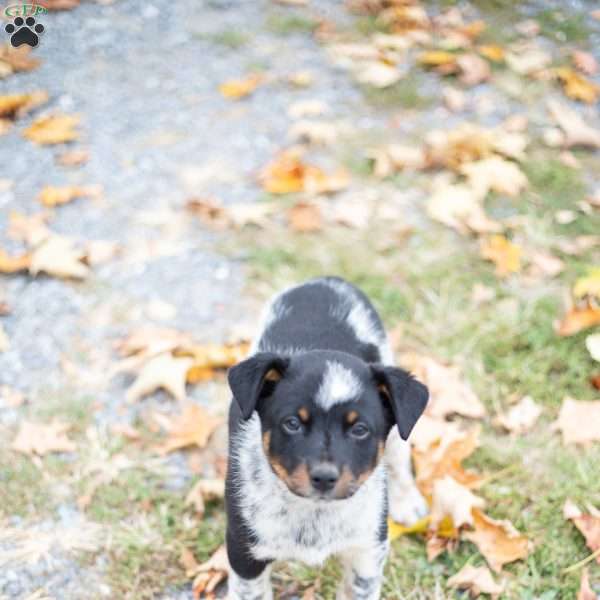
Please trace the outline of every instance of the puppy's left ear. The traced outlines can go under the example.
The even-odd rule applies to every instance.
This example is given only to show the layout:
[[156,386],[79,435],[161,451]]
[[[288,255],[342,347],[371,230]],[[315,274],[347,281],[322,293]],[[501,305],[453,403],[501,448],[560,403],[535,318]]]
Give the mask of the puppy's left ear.
[[371,367],[383,401],[388,403],[393,413],[401,438],[407,440],[414,426],[426,407],[429,396],[427,387],[418,381],[409,373],[399,368],[376,364]]
[[264,391],[281,379],[288,365],[289,360],[272,353],[265,352],[256,354],[232,367],[228,372],[228,381],[235,400],[240,408],[244,419],[248,420],[255,409],[258,401]]

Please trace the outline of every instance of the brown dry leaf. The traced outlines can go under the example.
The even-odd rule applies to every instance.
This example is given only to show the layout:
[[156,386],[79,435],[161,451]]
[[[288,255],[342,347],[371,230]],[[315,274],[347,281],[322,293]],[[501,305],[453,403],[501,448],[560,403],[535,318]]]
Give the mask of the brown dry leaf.
[[12,256],[0,247],[0,273],[7,274],[11,274],[30,269],[31,262],[31,253],[25,253],[18,256]]
[[325,174],[320,168],[303,163],[297,151],[289,150],[281,153],[262,170],[259,178],[264,189],[268,192],[274,194],[284,194],[304,191],[314,193],[321,193],[336,192],[347,187],[349,182],[347,173],[340,171],[331,175]]
[[592,76],[596,75],[598,73],[599,69],[598,63],[595,58],[591,53],[579,50],[574,50],[571,54],[572,61],[576,68],[587,75]]
[[[588,547],[593,552],[600,551],[600,511],[589,505],[589,513],[583,513],[575,503],[567,499],[563,508],[563,513],[566,519],[571,521],[574,524],[584,537]],[[596,557],[596,562],[600,565],[600,555]]]
[[457,64],[460,70],[459,80],[465,85],[471,87],[479,84],[489,79],[491,75],[491,69],[488,62],[476,54],[472,53],[460,55],[457,60]]
[[558,419],[553,423],[552,429],[561,431],[564,445],[577,444],[586,445],[595,442],[600,442],[600,401],[578,401],[566,396],[563,401]]
[[494,572],[499,573],[504,565],[527,557],[530,549],[530,543],[528,539],[517,531],[510,521],[493,519],[485,515],[478,509],[473,509],[474,531],[465,533],[465,538],[474,543],[485,558]]
[[511,242],[505,237],[501,235],[494,235],[490,237],[482,240],[480,251],[483,258],[492,262],[496,265],[496,275],[499,277],[505,277],[512,273],[518,273],[521,269],[521,262],[522,248]]
[[320,207],[314,203],[304,202],[298,202],[288,210],[287,217],[290,229],[296,232],[314,232],[323,230],[323,216]]
[[7,42],[6,44],[0,46],[0,79],[1,79],[13,73],[32,70],[38,67],[41,61],[30,56],[32,48],[26,45],[15,48]]
[[48,101],[48,94],[44,91],[37,91],[32,93],[22,94],[0,95],[0,117],[13,118],[22,116]]
[[568,147],[581,146],[595,148],[600,148],[600,129],[595,129],[587,123],[579,113],[565,105],[551,99],[547,104],[550,114],[555,121],[565,134],[564,144]]
[[464,525],[473,525],[472,508],[483,508],[485,504],[484,500],[474,494],[466,487],[458,483],[450,476],[447,475],[442,478],[437,480],[433,483],[431,518],[431,528],[434,529],[441,523],[443,519],[448,517],[452,520],[453,528],[458,529]]
[[83,186],[63,186],[59,187],[53,186],[45,186],[38,195],[38,199],[41,204],[47,207],[53,207],[71,202],[74,199],[97,194],[96,188]]
[[58,165],[71,167],[83,165],[89,161],[90,155],[89,150],[85,149],[80,149],[64,152],[56,157],[56,161]]
[[488,192],[492,191],[514,197],[518,196],[528,185],[528,179],[516,163],[507,160],[498,156],[493,156],[476,162],[464,164],[460,168],[460,172],[465,175],[473,188],[477,191],[480,196],[486,196]]
[[42,272],[54,277],[64,278],[83,279],[89,274],[89,268],[82,262],[85,258],[85,253],[77,249],[74,241],[70,239],[56,234],[52,234],[43,241],[32,251],[29,270],[32,275],[36,275]]
[[73,141],[79,138],[79,132],[75,129],[81,119],[77,116],[73,116],[60,114],[56,114],[39,118],[23,132],[24,137],[35,143],[42,145],[48,145],[59,144]]
[[72,426],[55,420],[48,424],[42,424],[25,421],[22,422],[18,433],[11,447],[14,450],[30,456],[36,455],[43,456],[49,453],[58,452],[72,452],[76,450],[76,444],[67,438],[67,433]]
[[253,93],[257,88],[265,79],[264,75],[256,73],[251,73],[242,79],[236,80],[230,80],[220,85],[219,88],[220,93],[226,98],[234,100],[238,100],[246,97]]
[[448,579],[448,586],[469,591],[471,597],[476,598],[483,594],[489,594],[493,600],[498,597],[504,590],[504,586],[495,582],[491,573],[487,567],[474,567],[467,564],[457,573]]
[[576,600],[597,600],[598,596],[592,589],[590,585],[589,578],[589,572],[587,568],[583,568],[580,586]]
[[210,437],[215,430],[224,420],[213,416],[200,406],[193,404],[187,404],[184,408],[182,414],[174,417],[170,417],[163,415],[155,414],[155,420],[167,430],[168,438],[158,449],[161,454],[165,454],[177,450],[191,446],[206,447]]
[[564,316],[558,324],[557,331],[558,335],[563,336],[570,336],[596,325],[600,324],[600,309],[592,306],[587,306],[583,307],[572,307]]
[[205,510],[205,501],[217,499],[223,499],[225,491],[225,481],[222,479],[200,479],[193,487],[187,495],[184,504],[193,506],[199,517],[203,518]]
[[187,375],[187,379],[188,383],[194,383],[214,378],[214,369],[226,369],[234,365],[246,357],[249,350],[250,344],[244,340],[236,343],[222,344],[188,344],[175,350],[175,356],[184,356],[192,358],[192,364],[188,370]]
[[567,67],[556,68],[556,75],[563,86],[564,92],[569,98],[592,104],[596,102],[600,96],[600,86]]
[[513,406],[506,412],[497,416],[495,422],[508,431],[512,433],[522,434],[532,429],[542,412],[541,406],[534,401],[530,396],[525,396],[518,403]]
[[189,357],[173,357],[169,351],[153,357],[143,365],[138,376],[125,395],[128,402],[133,402],[162,388],[178,400],[183,400],[186,396],[185,388],[187,373],[193,365],[193,359]]
[[194,600],[198,600],[203,594],[208,598],[214,598],[213,593],[218,585],[227,578],[230,567],[225,546],[223,545],[216,550],[208,561],[198,566],[193,574],[194,578],[192,585]]

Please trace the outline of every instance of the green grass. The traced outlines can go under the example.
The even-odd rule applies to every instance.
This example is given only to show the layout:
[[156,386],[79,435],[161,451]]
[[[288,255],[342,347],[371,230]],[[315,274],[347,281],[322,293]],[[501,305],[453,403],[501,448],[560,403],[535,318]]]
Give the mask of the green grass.
[[194,34],[197,38],[210,41],[214,44],[219,45],[232,50],[240,49],[246,45],[251,41],[251,35],[237,29],[225,29],[215,33],[200,33]]
[[560,43],[569,42],[581,42],[586,41],[589,37],[591,32],[585,15],[574,11],[567,12],[559,9],[549,9],[540,10],[534,17],[540,25],[542,34]]
[[272,14],[266,18],[266,29],[271,32],[278,35],[283,36],[294,34],[312,34],[320,23],[315,19],[297,14],[290,15],[284,14]]
[[378,88],[367,85],[361,87],[365,100],[374,107],[388,109],[400,108],[409,109],[424,109],[429,107],[434,103],[434,99],[422,93],[422,86],[423,82],[421,73],[412,72],[397,83],[391,86],[384,88]]

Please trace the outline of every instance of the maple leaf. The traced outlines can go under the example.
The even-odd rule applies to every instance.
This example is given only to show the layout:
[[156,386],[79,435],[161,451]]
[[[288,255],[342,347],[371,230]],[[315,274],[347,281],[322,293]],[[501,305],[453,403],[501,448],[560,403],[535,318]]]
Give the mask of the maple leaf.
[[504,592],[504,585],[500,585],[495,582],[491,573],[487,567],[474,567],[467,564],[457,573],[448,579],[448,586],[470,591],[470,596],[475,598],[482,594],[489,594],[493,600]]
[[[589,513],[583,513],[575,503],[568,499],[563,508],[563,514],[565,518],[573,523],[584,537],[587,545],[592,552],[600,551],[600,511],[589,505]],[[596,562],[600,565],[600,554],[596,558]]]
[[76,444],[67,438],[67,433],[72,426],[55,420],[48,424],[42,424],[25,421],[21,423],[20,428],[16,437],[11,446],[13,450],[31,456],[36,455],[43,456],[49,453],[60,452],[72,452],[76,450]]
[[472,186],[480,196],[484,197],[491,191],[514,197],[518,196],[528,185],[528,180],[526,176],[515,163],[497,156],[493,156],[476,162],[461,165],[460,172],[466,176]]
[[552,429],[561,431],[564,445],[577,444],[585,445],[594,442],[600,442],[600,401],[579,401],[566,397],[563,401],[558,419],[553,423]]
[[600,148],[600,130],[594,128],[587,123],[580,114],[567,106],[551,99],[547,104],[551,116],[565,134],[565,138],[564,142],[567,147],[581,146],[585,147]]
[[79,135],[75,128],[81,119],[77,116],[54,114],[56,115],[45,116],[38,119],[23,132],[24,137],[40,145],[51,145],[64,143],[76,140]]
[[556,75],[561,82],[566,95],[575,100],[579,100],[590,104],[595,103],[600,95],[600,86],[590,81],[583,76],[579,74],[567,67],[556,68]]
[[485,504],[484,500],[474,494],[466,487],[458,483],[451,476],[447,475],[442,478],[437,480],[433,483],[431,517],[431,527],[436,528],[444,518],[450,517],[454,527],[458,530],[462,525],[473,525],[472,508],[482,508]]
[[292,230],[296,232],[313,232],[322,230],[323,226],[323,217],[320,209],[316,204],[307,202],[298,202],[289,209],[287,216],[289,225]]
[[530,549],[530,543],[528,539],[517,531],[509,520],[495,520],[487,516],[478,509],[473,509],[474,531],[465,533],[465,538],[475,544],[490,566],[497,573],[501,571],[504,565],[527,557]]
[[205,510],[205,501],[217,499],[223,499],[225,491],[225,483],[223,479],[200,479],[192,488],[186,497],[185,504],[194,506],[196,512],[200,518],[203,518]]
[[508,431],[512,433],[524,433],[532,429],[542,412],[541,406],[534,401],[530,396],[525,396],[518,403],[513,406],[505,413],[498,415],[495,422]]
[[210,437],[218,426],[224,421],[221,418],[213,416],[200,406],[193,404],[187,404],[184,408],[182,414],[174,417],[170,417],[156,414],[155,419],[168,431],[168,438],[158,449],[161,454],[164,454],[190,446],[197,446],[203,449],[207,444]]
[[77,249],[74,241],[70,239],[56,234],[52,234],[42,242],[32,253],[29,268],[31,274],[35,275],[41,272],[45,272],[49,275],[61,278],[65,278],[84,279],[89,273],[89,268],[82,262],[86,254],[82,251]]
[[242,79],[234,80],[230,80],[220,85],[219,90],[224,97],[229,99],[238,100],[246,97],[253,93],[257,88],[265,79],[264,75],[256,73],[251,73]]
[[126,393],[127,402],[133,402],[162,388],[178,400],[183,400],[186,396],[185,386],[188,370],[193,366],[193,359],[189,357],[173,357],[170,351],[154,356],[143,365],[138,376]]
[[227,555],[226,547],[222,544],[213,554],[208,561],[196,567],[195,571],[188,575],[194,577],[192,585],[194,600],[198,600],[203,594],[208,598],[212,597],[215,590],[218,585],[227,578],[230,567]]
[[522,251],[519,246],[511,242],[505,237],[501,235],[494,235],[486,239],[482,240],[480,249],[482,258],[493,262],[496,266],[496,275],[499,277],[505,277],[512,273],[518,273],[521,269],[521,257]]

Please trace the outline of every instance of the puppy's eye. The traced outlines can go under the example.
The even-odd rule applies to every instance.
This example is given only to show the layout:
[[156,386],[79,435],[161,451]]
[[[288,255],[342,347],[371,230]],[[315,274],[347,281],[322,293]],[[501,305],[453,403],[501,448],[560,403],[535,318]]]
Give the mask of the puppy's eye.
[[366,439],[370,435],[370,431],[366,424],[360,422],[355,424],[351,428],[349,432],[353,438],[361,440]]
[[285,419],[282,423],[282,427],[284,431],[290,434],[295,434],[300,431],[302,426],[300,420],[296,417],[292,416]]

